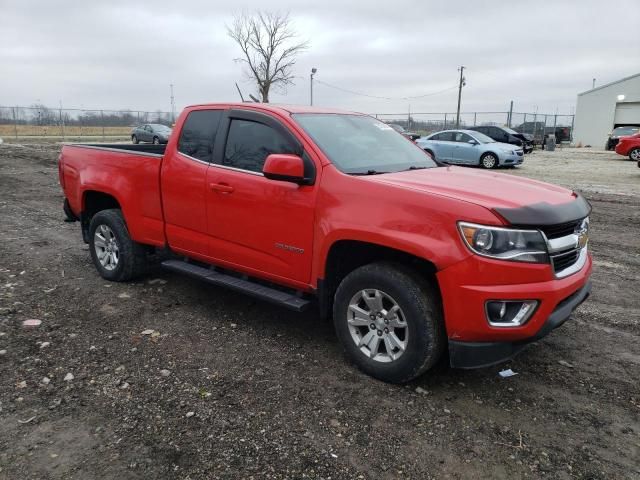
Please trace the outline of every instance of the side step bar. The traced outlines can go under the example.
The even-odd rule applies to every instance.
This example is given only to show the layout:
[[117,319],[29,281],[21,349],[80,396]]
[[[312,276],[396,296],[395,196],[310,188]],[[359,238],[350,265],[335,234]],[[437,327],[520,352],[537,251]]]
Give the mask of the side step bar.
[[309,306],[310,301],[299,297],[294,294],[285,292],[256,283],[212,270],[204,267],[178,260],[167,260],[160,263],[163,267],[171,271],[185,274],[212,284],[229,288],[275,304],[280,305],[299,312],[303,311]]

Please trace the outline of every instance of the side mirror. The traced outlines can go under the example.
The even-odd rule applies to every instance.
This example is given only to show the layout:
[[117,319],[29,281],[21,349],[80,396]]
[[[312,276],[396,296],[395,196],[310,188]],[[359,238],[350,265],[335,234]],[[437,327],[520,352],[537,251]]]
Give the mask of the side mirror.
[[301,156],[290,154],[270,154],[266,159],[263,169],[263,174],[267,179],[291,182],[301,185],[307,183],[304,174],[304,164]]
[[469,140],[467,143],[471,145],[475,145],[474,146],[478,144],[478,142],[477,141],[472,139],[473,140]]

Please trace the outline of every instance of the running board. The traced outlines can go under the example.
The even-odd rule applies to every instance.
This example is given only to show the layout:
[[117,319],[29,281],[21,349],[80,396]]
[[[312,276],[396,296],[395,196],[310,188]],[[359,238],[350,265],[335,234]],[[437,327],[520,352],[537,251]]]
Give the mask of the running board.
[[182,273],[218,286],[228,287],[233,290],[247,294],[259,299],[283,306],[298,312],[304,311],[309,305],[310,301],[292,294],[256,283],[212,270],[204,267],[178,260],[166,260],[160,264],[165,268],[175,272]]

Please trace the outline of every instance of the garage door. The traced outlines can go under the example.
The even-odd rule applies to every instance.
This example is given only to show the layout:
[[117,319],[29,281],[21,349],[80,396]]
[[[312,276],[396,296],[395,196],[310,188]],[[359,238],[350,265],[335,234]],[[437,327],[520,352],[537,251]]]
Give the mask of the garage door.
[[615,125],[640,125],[640,102],[629,102],[625,103],[618,103],[616,106],[615,117],[614,121]]

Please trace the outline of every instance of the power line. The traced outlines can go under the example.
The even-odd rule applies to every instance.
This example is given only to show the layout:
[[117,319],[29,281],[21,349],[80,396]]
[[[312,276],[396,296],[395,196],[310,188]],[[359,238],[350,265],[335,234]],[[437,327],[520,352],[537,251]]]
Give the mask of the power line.
[[459,86],[455,85],[442,90],[421,95],[414,96],[398,97],[389,97],[372,95],[347,89],[334,85],[328,83],[321,80],[315,79],[315,82],[319,83],[325,86],[341,91],[355,95],[378,99],[389,100],[406,100],[423,98],[440,94],[456,89]]

